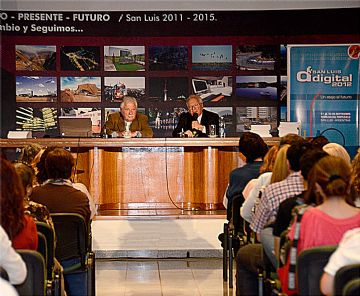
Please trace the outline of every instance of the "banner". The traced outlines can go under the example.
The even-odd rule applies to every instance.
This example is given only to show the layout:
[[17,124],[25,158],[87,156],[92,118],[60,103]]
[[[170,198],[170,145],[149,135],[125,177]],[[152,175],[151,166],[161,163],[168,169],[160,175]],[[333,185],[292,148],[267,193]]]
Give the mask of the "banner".
[[302,135],[312,137],[323,135],[328,138],[330,142],[335,142],[347,147],[351,146],[355,147],[359,146],[359,68],[360,44],[350,44],[346,45],[288,45],[288,61],[289,65],[288,70],[289,93],[288,112],[290,121],[296,121],[301,123]]

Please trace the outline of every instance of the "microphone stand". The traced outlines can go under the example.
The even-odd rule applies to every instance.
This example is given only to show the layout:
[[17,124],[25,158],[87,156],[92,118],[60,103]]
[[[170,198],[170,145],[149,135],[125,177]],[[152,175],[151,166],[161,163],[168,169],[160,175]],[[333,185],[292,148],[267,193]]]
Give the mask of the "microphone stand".
[[105,118],[104,124],[102,126],[102,130],[101,137],[104,138],[108,138],[108,135],[106,131],[106,122],[108,121],[109,111],[107,111]]

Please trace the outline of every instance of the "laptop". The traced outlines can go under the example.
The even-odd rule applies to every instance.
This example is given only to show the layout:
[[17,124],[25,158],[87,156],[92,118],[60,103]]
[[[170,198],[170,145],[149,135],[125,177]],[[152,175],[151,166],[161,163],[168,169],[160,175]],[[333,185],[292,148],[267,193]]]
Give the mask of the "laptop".
[[59,126],[60,136],[63,137],[72,137],[76,138],[83,137],[92,137],[92,123],[91,118],[73,117],[59,117]]

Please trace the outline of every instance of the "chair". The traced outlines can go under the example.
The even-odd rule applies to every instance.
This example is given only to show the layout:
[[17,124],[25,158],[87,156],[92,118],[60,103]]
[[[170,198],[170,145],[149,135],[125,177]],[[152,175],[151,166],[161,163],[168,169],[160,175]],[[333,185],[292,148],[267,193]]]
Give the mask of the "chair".
[[[51,215],[55,228],[57,240],[57,244],[55,252],[56,257],[64,268],[64,274],[67,284],[67,292],[72,290],[71,283],[73,281],[83,275],[86,277],[86,287],[87,295],[95,295],[95,256],[91,249],[91,229],[90,225],[86,225],[84,218],[81,215],[73,213],[55,213]],[[83,284],[83,279],[78,281]]]
[[360,264],[352,264],[343,267],[338,270],[335,275],[334,280],[334,289],[335,295],[342,295],[342,294],[347,283],[355,279],[359,279],[360,277]]
[[38,246],[37,250],[43,257],[45,262],[45,266],[47,267],[48,257],[49,257],[48,253],[48,249],[47,242],[45,235],[40,232],[38,232]]
[[322,295],[320,291],[320,279],[323,273],[323,270],[328,261],[330,256],[335,250],[337,246],[321,246],[303,250],[298,256],[297,261],[297,273],[298,295]]
[[45,262],[43,256],[39,252],[31,250],[16,250],[20,254],[26,265],[27,271],[27,276],[24,283],[19,285],[15,285],[15,287],[20,296],[28,296],[32,295],[41,296],[46,296],[46,271]]
[[[233,288],[233,261],[235,255],[236,257],[237,252],[242,245],[246,244],[248,240],[246,228],[246,225],[243,219],[240,215],[240,208],[244,200],[243,194],[239,194],[233,197],[232,206],[231,217],[228,217],[229,223],[224,224],[223,254],[223,280],[226,282],[229,278],[229,288]],[[226,276],[229,274],[229,277]]]
[[360,278],[356,278],[348,282],[345,286],[343,290],[341,295],[346,296],[356,296],[360,295]]
[[[38,233],[38,250],[44,257],[46,265],[47,275],[47,289],[55,296],[63,294],[62,290],[65,288],[61,285],[63,276],[60,267],[55,268],[55,234],[53,228],[44,222],[36,221],[36,225]],[[42,241],[45,240],[45,242]]]
[[[46,243],[46,255],[45,260],[47,268],[47,274],[48,278],[52,278],[53,276],[54,261],[55,255],[55,234],[52,228],[46,223],[37,221],[36,224],[37,229],[38,233],[39,235],[39,233],[45,237]],[[38,251],[41,253],[43,252]],[[39,246],[40,248],[40,243]]]

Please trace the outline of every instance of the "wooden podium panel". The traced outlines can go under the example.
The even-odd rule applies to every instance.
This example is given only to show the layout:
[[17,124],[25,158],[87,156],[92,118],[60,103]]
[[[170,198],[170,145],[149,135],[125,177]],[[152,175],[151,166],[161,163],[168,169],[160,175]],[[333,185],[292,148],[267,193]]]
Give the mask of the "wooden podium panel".
[[[222,203],[230,172],[235,168],[243,164],[237,153],[238,138],[221,138],[213,139],[209,138],[181,139],[176,138],[126,139],[53,139],[0,139],[0,147],[11,149],[21,147],[33,142],[46,146],[54,146],[69,147],[75,158],[77,172],[76,181],[84,183],[88,188],[96,204],[98,204],[100,209],[160,209],[172,208],[176,206],[187,209],[214,209],[223,208]],[[268,146],[279,143],[279,138],[266,138]]]

